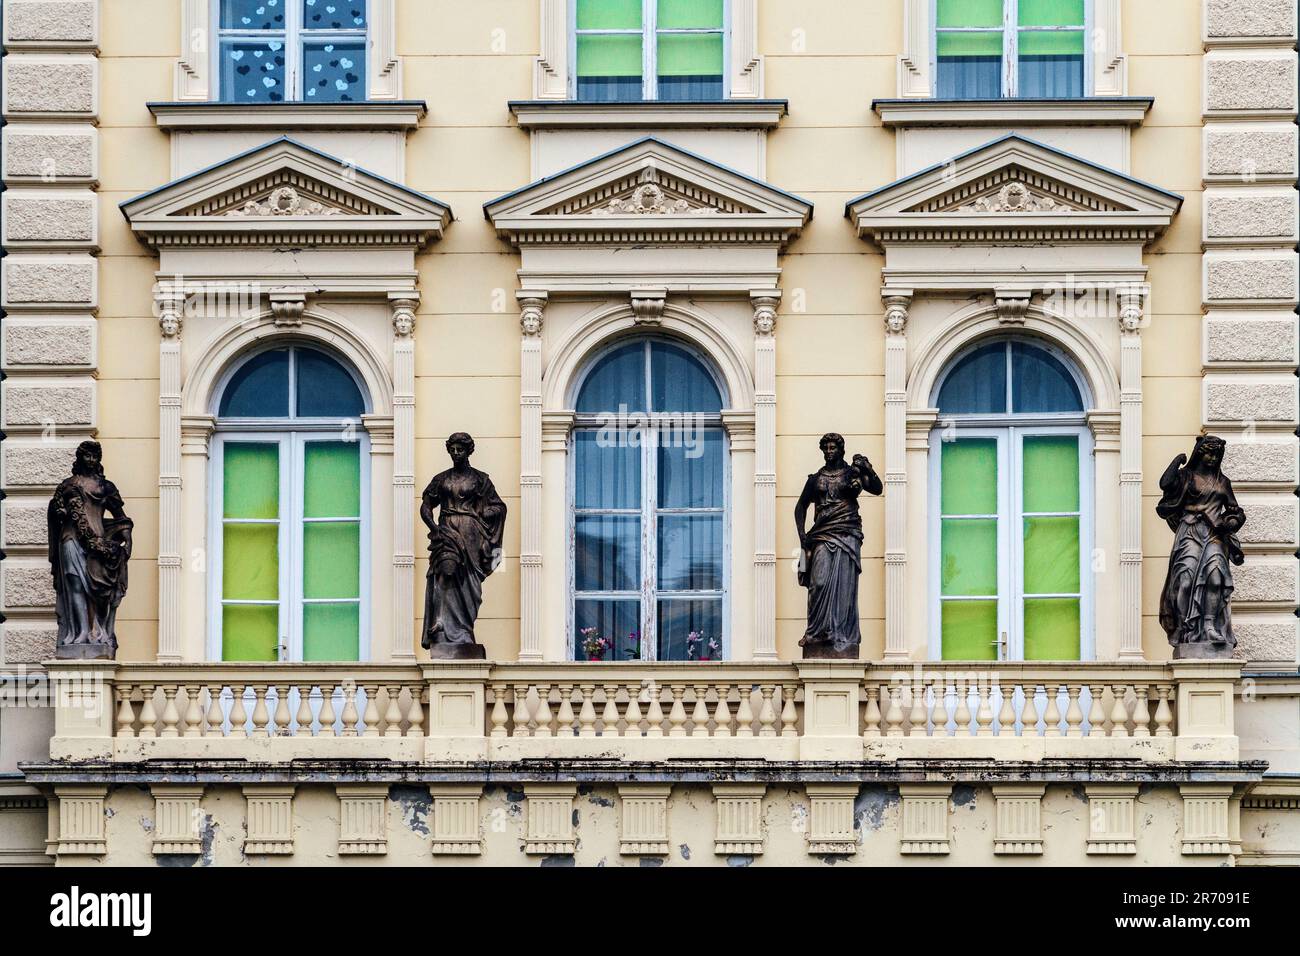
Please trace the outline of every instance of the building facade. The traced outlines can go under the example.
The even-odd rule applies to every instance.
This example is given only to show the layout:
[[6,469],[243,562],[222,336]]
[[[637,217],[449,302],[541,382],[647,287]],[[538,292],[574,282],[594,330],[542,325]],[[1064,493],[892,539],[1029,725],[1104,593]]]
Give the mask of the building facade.
[[[140,0],[11,0],[4,8],[3,657],[8,696],[0,710],[0,862],[73,864],[858,864],[1271,864],[1300,862],[1300,678],[1297,674],[1297,109],[1296,5],[1290,0]],[[1166,465],[1211,431],[1230,443],[1224,467],[1248,516],[1232,602],[1237,648],[1231,661],[1175,661],[1156,614],[1173,534],[1154,511]],[[57,661],[44,508],[82,440],[93,437],[135,523],[129,590],[118,612],[116,661]],[[487,661],[432,661],[420,645],[428,556],[419,495],[461,430],[509,508],[504,539],[476,627]],[[793,509],[828,431],[873,461],[885,493],[863,500],[859,660],[802,660],[805,610]]]

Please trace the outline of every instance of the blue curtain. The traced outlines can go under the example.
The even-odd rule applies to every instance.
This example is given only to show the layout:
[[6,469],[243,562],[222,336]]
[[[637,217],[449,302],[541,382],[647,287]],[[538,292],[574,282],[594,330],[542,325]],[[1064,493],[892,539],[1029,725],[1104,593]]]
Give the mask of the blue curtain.
[[1019,56],[1019,95],[1023,97],[1071,98],[1084,96],[1084,61],[1082,55],[1074,56],[1023,56]]
[[937,65],[937,97],[943,99],[989,99],[1002,97],[1001,76],[1002,56],[954,56],[939,58]]

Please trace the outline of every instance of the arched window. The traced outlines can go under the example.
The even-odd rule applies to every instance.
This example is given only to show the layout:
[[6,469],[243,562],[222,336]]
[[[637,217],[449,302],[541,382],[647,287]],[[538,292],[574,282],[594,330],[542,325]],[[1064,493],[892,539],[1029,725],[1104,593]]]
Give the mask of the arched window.
[[257,352],[230,371],[218,391],[217,428],[213,444],[214,494],[210,540],[214,552],[212,633],[218,637],[215,650],[223,660],[360,660],[366,649],[362,637],[366,620],[367,438],[359,420],[367,406],[356,376],[335,357],[314,348],[296,345]]
[[[572,631],[577,659],[720,659],[726,646],[728,452],[720,414],[724,404],[717,378],[700,358],[681,346],[659,339],[636,339],[607,350],[589,368],[576,394],[572,461],[571,536]],[[609,643],[596,653],[587,645],[597,637]]]
[[932,649],[948,660],[1075,660],[1090,652],[1091,443],[1084,417],[1084,388],[1068,357],[1047,346],[1024,339],[988,339],[958,355],[941,377],[934,393],[940,416],[931,441],[931,553],[939,557],[931,585],[934,602]]

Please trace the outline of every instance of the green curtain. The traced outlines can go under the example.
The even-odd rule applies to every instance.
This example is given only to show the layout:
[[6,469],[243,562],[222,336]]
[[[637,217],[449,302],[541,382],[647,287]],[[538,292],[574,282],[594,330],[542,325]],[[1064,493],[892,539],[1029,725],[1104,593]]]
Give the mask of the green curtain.
[[936,9],[936,26],[941,27],[1001,27],[1003,20],[1003,0],[937,0]]
[[660,34],[658,38],[657,72],[660,77],[683,76],[710,76],[721,75],[723,71],[723,38],[721,34]]
[[581,30],[622,30],[626,29],[637,30],[642,27],[642,0],[577,0],[576,9],[576,29]]
[[1085,22],[1085,0],[1019,0],[1018,9],[1018,22],[1020,26],[1083,26]]
[[1023,529],[1024,656],[1028,660],[1078,660],[1080,655],[1080,600],[1076,597],[1040,598],[1031,595],[1080,593],[1081,583],[1080,550],[1080,518],[1076,515],[1035,516],[1032,512],[1078,512],[1080,507],[1079,446],[1077,436],[1025,436],[1022,447]]
[[225,443],[223,453],[223,517],[241,520],[223,522],[222,561],[222,597],[226,600],[267,602],[262,604],[224,604],[222,610],[223,660],[275,661],[278,656],[279,632],[279,444],[264,442]]
[[582,77],[639,77],[642,73],[642,38],[640,34],[622,35],[581,35],[577,36],[577,76]]
[[361,495],[360,448],[358,442],[310,441],[304,446],[303,596],[303,660],[359,660],[359,605],[361,574]]
[[948,515],[997,515],[997,442],[991,438],[968,438],[941,443],[941,503],[940,592],[942,597],[987,597],[991,600],[941,600],[941,647],[944,660],[989,660],[997,658],[998,572],[998,522],[996,518],[953,518]]

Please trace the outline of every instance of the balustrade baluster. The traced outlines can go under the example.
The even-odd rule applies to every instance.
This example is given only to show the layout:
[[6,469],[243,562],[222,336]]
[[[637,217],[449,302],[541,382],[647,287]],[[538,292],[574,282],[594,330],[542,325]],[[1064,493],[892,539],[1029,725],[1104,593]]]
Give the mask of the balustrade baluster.
[[135,737],[134,727],[135,714],[131,699],[133,688],[131,684],[117,684],[116,691],[119,703],[116,718],[115,737]]
[[[886,731],[886,737],[901,737],[905,736],[903,725],[904,712],[902,706],[902,697],[903,691],[901,685],[884,685],[881,689],[882,693],[888,696],[888,704],[885,715]],[[920,730],[924,731],[924,722],[922,722]],[[914,725],[911,729],[914,733],[917,727]]]
[[1037,693],[1037,684],[1033,682],[1027,682],[1022,685],[1022,690],[1024,697],[1024,703],[1021,716],[1022,730],[1023,736],[1039,736],[1037,727],[1038,717],[1036,697]]
[[1060,725],[1061,716],[1058,697],[1062,686],[1046,683],[1044,689],[1047,696],[1046,707],[1044,715],[1044,737],[1060,738],[1061,734]]
[[575,736],[575,716],[572,708],[571,699],[575,686],[566,684],[558,687],[561,699],[560,705],[557,715],[557,721],[556,736],[561,737]]
[[582,696],[582,702],[579,709],[579,729],[578,736],[583,737],[596,737],[595,725],[596,721],[596,715],[594,704],[595,684],[583,684],[579,686],[579,691]]
[[949,717],[947,706],[947,678],[940,678],[933,683],[933,694],[934,702],[932,719],[934,736],[948,736],[947,725]]
[[602,685],[604,696],[604,704],[601,717],[602,725],[602,735],[614,737],[620,736],[618,729],[619,716],[617,702],[618,685],[613,684]]
[[992,690],[992,684],[982,684],[976,680],[975,685],[977,700],[976,725],[977,723],[976,737],[989,737],[993,736],[992,728],[994,717],[991,704]]
[[732,737],[731,716],[728,698],[730,689],[728,684],[719,684],[715,687],[717,699],[714,711],[714,737]]
[[539,705],[536,715],[536,724],[534,736],[541,737],[551,737],[555,735],[551,726],[552,716],[549,699],[551,690],[551,684],[540,684],[537,688]]
[[1102,700],[1105,688],[1101,685],[1088,685],[1090,696],[1089,714],[1088,719],[1090,730],[1089,736],[1106,737],[1105,712]]
[[707,685],[693,685],[694,702],[691,716],[692,728],[689,736],[696,737],[708,737],[708,713],[706,701]]
[[1083,737],[1082,730],[1083,714],[1080,704],[1081,685],[1071,682],[1067,687],[1068,704],[1066,714],[1066,721],[1067,727],[1066,734],[1067,738],[1079,738]]
[[776,714],[773,704],[773,699],[775,690],[775,686],[763,684],[760,688],[762,700],[759,718],[759,737],[776,737],[775,725],[776,721]]
[[1133,714],[1134,729],[1133,736],[1146,738],[1151,736],[1150,725],[1151,716],[1149,711],[1148,700],[1149,687],[1144,684],[1137,684],[1134,688],[1136,702]]
[[333,700],[335,685],[322,683],[319,686],[321,697],[321,704],[318,714],[318,722],[319,728],[318,737],[336,737],[335,723],[336,717]]
[[1015,728],[1016,720],[1016,714],[1014,701],[1015,693],[1015,685],[1006,686],[999,681],[996,685],[1000,701],[997,736],[1016,736]]
[[505,705],[505,695],[506,685],[500,683],[492,684],[493,700],[493,708],[490,719],[491,723],[490,737],[499,738],[508,736],[507,724],[509,719],[507,709]]
[[312,684],[301,684],[296,687],[299,697],[299,701],[295,717],[296,727],[296,735],[300,736],[309,737],[313,735],[312,725],[313,721],[311,706],[311,700]]
[[202,711],[198,703],[199,694],[201,689],[200,685],[183,685],[179,688],[178,695],[185,705],[181,720],[183,725],[182,737],[201,737]]
[[682,737],[686,735],[684,727],[686,716],[683,701],[685,686],[677,683],[670,685],[670,690],[673,700],[669,715],[669,737]]
[[529,685],[521,684],[515,684],[513,693],[514,711],[512,725],[512,736],[521,738],[532,736],[530,725],[530,716],[528,703]]
[[272,736],[287,737],[292,736],[287,688],[285,685],[272,685],[270,689],[274,692],[275,697],[274,724],[274,731]]
[[909,699],[909,708],[907,712],[907,721],[910,734],[916,735],[919,727],[921,736],[925,736],[928,717],[926,702],[926,688],[924,679],[919,673],[911,684],[898,686],[898,694],[901,710],[901,701],[905,686],[907,695]]
[[970,724],[971,716],[968,701],[969,694],[967,682],[963,679],[954,679],[954,688],[956,696],[954,718],[956,736],[968,736],[970,732]]
[[1173,736],[1173,715],[1170,703],[1173,691],[1171,685],[1157,685],[1158,702],[1155,717],[1156,728],[1155,737],[1168,737]]
[[[399,699],[401,688],[399,684],[388,684],[385,689],[386,693],[386,706],[384,720],[383,737],[401,737],[401,711],[399,705]],[[503,707],[501,715],[501,719],[504,724],[505,712]],[[493,718],[495,719],[495,707]]]
[[362,737],[380,737],[379,721],[380,717],[377,704],[378,684],[367,684],[362,687],[365,697],[365,703],[362,718]]
[[781,737],[798,737],[796,699],[797,685],[793,683],[782,684],[784,701],[781,714]]
[[419,738],[424,736],[423,722],[424,722],[423,698],[424,687],[421,683],[409,687],[410,703],[407,716],[408,727],[406,736],[413,738]]
[[648,694],[647,725],[646,736],[651,737],[660,737],[664,736],[662,726],[664,718],[661,703],[662,687],[652,680],[646,690]]
[[248,738],[247,722],[248,718],[244,703],[244,697],[245,685],[232,684],[230,689],[232,694],[232,704],[230,715],[231,737]]
[[174,686],[163,686],[164,704],[162,715],[162,728],[158,736],[165,738],[172,738],[180,736],[177,726],[180,721],[180,716],[176,706],[175,700],[178,688]]
[[253,685],[255,700],[252,718],[253,722],[253,731],[251,736],[257,738],[269,737],[269,733],[267,728],[270,718],[266,703],[267,684],[258,683]]
[[1112,686],[1113,701],[1110,718],[1111,722],[1111,737],[1128,737],[1129,733],[1127,728],[1128,712],[1125,698],[1127,689],[1126,685],[1118,684]]
[[736,736],[748,738],[753,737],[752,686],[743,682],[739,685],[739,703],[738,701]]
[[154,705],[155,684],[142,684],[140,688],[142,697],[139,719],[140,726],[137,736],[143,738],[157,738],[157,716]]
[[223,725],[224,721],[221,704],[222,684],[212,684],[207,686],[208,698],[208,707],[205,718],[206,728],[205,735],[219,737],[224,736]]
[[881,728],[882,715],[879,704],[879,689],[875,682],[869,679],[864,686],[864,695],[866,700],[863,738],[880,738],[882,733]]
[[630,684],[626,689],[628,700],[626,711],[626,727],[624,736],[631,737],[641,737],[642,733],[640,725],[642,718],[640,695],[642,691],[641,684]]

